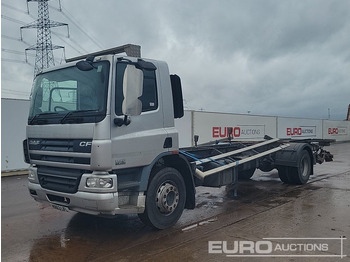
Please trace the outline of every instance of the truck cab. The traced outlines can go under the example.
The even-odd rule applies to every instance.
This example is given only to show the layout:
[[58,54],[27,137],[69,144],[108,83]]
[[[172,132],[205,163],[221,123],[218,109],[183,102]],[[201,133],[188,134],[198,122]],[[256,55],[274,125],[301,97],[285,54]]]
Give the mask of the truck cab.
[[[29,174],[29,191],[32,197],[39,201],[49,201],[54,208],[62,210],[72,210],[89,214],[106,216],[127,213],[139,213],[144,221],[158,228],[164,228],[173,224],[175,220],[168,217],[174,216],[173,208],[179,210],[176,214],[175,219],[180,216],[184,207],[194,208],[194,185],[189,164],[179,153],[178,142],[178,133],[174,126],[174,119],[183,116],[182,95],[180,78],[176,75],[170,75],[166,62],[116,55],[112,49],[93,54],[44,71],[36,76],[33,86],[27,128],[27,138],[24,142],[25,161],[30,163]],[[145,214],[146,194],[151,177],[164,170],[168,173],[176,172],[179,181],[168,180],[157,182],[157,198],[162,197],[165,201],[157,200],[153,211],[168,219],[165,223],[150,221],[149,214]],[[179,190],[187,191],[188,195],[179,197]]]

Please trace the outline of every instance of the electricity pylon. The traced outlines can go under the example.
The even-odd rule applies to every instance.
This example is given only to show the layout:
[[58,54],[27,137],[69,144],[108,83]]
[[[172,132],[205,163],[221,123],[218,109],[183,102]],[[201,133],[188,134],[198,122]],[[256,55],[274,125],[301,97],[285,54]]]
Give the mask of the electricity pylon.
[[[21,41],[22,39],[22,29],[37,28],[37,40],[36,44],[25,49],[26,57],[26,63],[27,61],[27,51],[34,50],[36,51],[35,65],[34,72],[34,76],[35,76],[44,69],[55,65],[53,53],[53,50],[57,49],[64,48],[63,46],[53,45],[51,38],[51,27],[67,26],[68,31],[68,24],[59,22],[53,21],[49,19],[49,13],[48,0],[27,0],[27,5],[29,1],[30,2],[38,2],[38,19],[35,21],[24,26],[20,27],[21,35]],[[69,35],[69,30],[67,34]]]

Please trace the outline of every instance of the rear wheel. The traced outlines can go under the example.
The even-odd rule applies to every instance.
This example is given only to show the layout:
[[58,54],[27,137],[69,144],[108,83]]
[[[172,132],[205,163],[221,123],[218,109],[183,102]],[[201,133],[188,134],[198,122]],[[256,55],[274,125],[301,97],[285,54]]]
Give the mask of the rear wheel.
[[287,184],[291,184],[290,183],[288,176],[289,167],[283,166],[279,167],[278,168],[278,174],[281,181]]
[[150,181],[146,195],[145,213],[139,214],[140,219],[146,224],[158,229],[164,229],[173,226],[181,216],[184,209],[186,198],[186,187],[182,176],[175,168],[164,168],[157,172]]
[[299,185],[307,183],[312,172],[312,165],[311,158],[308,152],[309,151],[303,150],[299,159],[298,167],[296,167],[280,166],[278,169],[278,173],[280,178],[282,182],[289,184],[299,184]]
[[311,159],[309,154],[306,150],[302,150],[301,156],[299,160],[298,167],[290,167],[290,171],[289,178],[290,179],[292,184],[304,184],[308,181],[312,171],[312,164]]

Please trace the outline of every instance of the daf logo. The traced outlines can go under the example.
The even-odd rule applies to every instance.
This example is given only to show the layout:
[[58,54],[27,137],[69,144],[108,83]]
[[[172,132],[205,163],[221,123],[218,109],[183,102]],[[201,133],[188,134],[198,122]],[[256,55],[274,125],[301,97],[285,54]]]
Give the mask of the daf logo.
[[32,145],[39,145],[40,144],[40,140],[29,140],[29,144]]
[[85,141],[81,141],[79,144],[80,147],[88,147],[92,145],[92,142]]

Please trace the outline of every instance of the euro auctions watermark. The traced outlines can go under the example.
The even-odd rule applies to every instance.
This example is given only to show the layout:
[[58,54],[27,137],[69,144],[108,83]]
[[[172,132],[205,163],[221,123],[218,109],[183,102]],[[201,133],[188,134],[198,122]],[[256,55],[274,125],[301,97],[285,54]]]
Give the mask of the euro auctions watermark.
[[208,254],[221,254],[227,257],[314,257],[343,258],[348,256],[344,254],[344,243],[347,238],[343,236],[336,238],[264,238],[261,240],[255,241],[245,240],[223,241],[208,241]]

